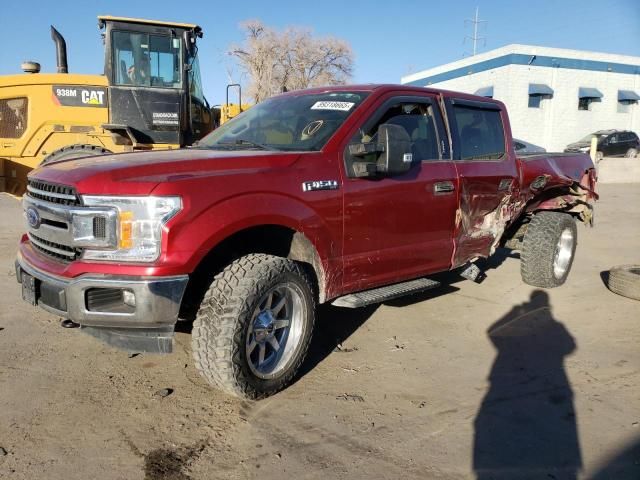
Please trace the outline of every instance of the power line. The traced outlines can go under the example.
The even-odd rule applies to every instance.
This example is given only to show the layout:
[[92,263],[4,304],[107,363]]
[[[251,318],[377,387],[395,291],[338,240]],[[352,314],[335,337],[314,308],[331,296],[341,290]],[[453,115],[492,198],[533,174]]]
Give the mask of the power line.
[[485,24],[488,22],[485,20],[479,20],[479,9],[480,8],[476,7],[475,15],[474,19],[465,19],[465,28],[467,24],[473,24],[473,36],[465,36],[463,43],[465,43],[467,39],[471,40],[473,43],[473,55],[475,56],[477,52],[477,45],[479,40],[483,42],[483,46],[487,45],[486,44],[486,37],[478,36],[478,26],[483,23]]

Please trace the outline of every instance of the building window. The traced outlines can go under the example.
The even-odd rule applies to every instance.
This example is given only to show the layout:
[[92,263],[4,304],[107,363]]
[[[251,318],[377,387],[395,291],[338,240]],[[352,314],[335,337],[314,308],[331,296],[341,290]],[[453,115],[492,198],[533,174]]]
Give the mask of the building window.
[[627,113],[631,111],[632,105],[637,104],[640,99],[640,95],[638,95],[635,91],[629,90],[618,90],[618,98],[617,109],[618,113]]
[[603,95],[597,88],[580,87],[578,93],[579,100],[578,105],[578,110],[583,110],[587,111],[591,110],[591,107],[594,102],[600,102]]
[[528,106],[530,108],[541,108],[542,106],[542,101],[545,97],[542,95],[529,95]]
[[528,93],[529,93],[528,106],[530,108],[542,108],[543,104],[542,100],[553,97],[554,91],[551,87],[545,84],[529,84]]
[[617,106],[617,112],[620,113],[629,113],[632,105],[636,103],[637,103],[637,101],[627,100],[619,100]]
[[590,106],[592,102],[595,99],[591,98],[586,97],[588,98],[579,98],[579,100],[578,109],[587,111],[590,110]]

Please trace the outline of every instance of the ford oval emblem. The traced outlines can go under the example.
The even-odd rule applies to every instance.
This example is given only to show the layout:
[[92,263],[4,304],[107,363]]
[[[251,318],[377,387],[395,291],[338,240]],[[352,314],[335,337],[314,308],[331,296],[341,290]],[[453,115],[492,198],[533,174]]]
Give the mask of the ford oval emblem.
[[38,229],[41,224],[41,220],[40,216],[38,212],[35,208],[31,207],[29,207],[26,211],[26,218],[28,223],[30,227],[34,229]]

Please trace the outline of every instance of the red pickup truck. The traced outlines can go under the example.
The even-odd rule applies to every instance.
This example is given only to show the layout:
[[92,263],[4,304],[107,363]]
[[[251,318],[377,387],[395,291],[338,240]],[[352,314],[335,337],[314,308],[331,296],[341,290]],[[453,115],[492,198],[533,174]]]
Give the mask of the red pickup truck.
[[193,320],[192,343],[196,367],[213,386],[246,398],[265,397],[288,385],[303,361],[313,332],[316,304],[327,302],[346,307],[357,307],[438,286],[428,275],[457,268],[468,277],[478,276],[474,260],[492,255],[499,245],[520,250],[522,279],[533,286],[554,287],[563,284],[570,270],[577,242],[576,220],[591,224],[596,178],[593,163],[585,153],[515,157],[507,112],[502,102],[460,93],[393,85],[368,85],[322,88],[287,93],[264,101],[208,135],[194,148],[175,151],[135,153],[59,161],[33,171],[23,201],[28,232],[21,239],[15,268],[25,300],[67,319],[66,325],[76,326],[114,346],[130,351],[171,352],[175,322]]

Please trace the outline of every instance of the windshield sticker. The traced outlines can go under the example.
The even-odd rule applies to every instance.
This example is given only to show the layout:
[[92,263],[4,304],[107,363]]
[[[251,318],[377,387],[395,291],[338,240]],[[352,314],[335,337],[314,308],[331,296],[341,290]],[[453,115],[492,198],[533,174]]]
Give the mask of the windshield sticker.
[[310,108],[313,110],[326,110],[345,111],[349,111],[356,103],[350,102],[328,101],[318,101]]

